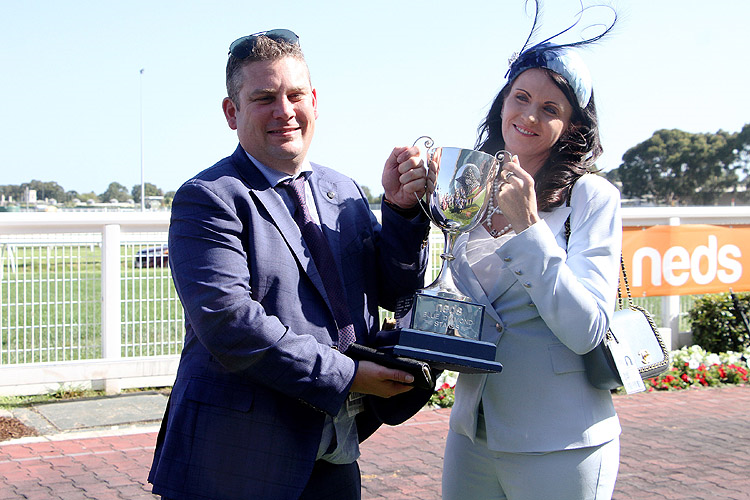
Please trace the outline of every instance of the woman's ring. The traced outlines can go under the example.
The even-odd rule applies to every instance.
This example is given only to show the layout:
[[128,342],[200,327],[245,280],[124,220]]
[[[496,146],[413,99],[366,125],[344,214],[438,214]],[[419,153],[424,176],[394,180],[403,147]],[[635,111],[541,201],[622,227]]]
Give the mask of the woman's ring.
[[513,172],[509,171],[507,171],[503,178],[506,183],[509,182],[510,176],[511,178],[514,174]]

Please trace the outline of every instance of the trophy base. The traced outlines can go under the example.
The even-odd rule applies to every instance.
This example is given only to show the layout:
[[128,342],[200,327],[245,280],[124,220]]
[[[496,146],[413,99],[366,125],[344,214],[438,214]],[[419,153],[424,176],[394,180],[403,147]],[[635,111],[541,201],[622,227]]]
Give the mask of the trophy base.
[[434,369],[455,371],[463,373],[497,373],[502,370],[502,366],[499,362],[495,361],[496,347],[493,343],[410,329],[388,330],[388,338],[393,344],[380,348],[396,355],[426,361]]

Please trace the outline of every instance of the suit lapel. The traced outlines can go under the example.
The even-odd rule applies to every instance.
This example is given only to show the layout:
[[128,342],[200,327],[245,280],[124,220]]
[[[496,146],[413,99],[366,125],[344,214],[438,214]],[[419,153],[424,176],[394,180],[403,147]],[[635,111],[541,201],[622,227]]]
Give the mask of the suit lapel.
[[[256,190],[251,190],[251,195],[255,196],[259,203],[264,207],[271,217],[288,246],[299,262],[303,270],[307,270],[311,277],[315,276],[314,281],[319,279],[319,274],[312,260],[304,242],[300,229],[289,212],[281,197],[274,189],[269,187],[268,189]],[[316,284],[322,291],[322,281]]]
[[472,270],[466,257],[466,246],[469,240],[469,233],[464,233],[458,237],[454,245],[453,253],[456,257],[452,265],[457,268],[458,272],[453,273],[456,284],[462,292],[473,298],[477,302],[485,306],[485,310],[494,320],[499,322],[500,319],[489,298],[484,291],[479,281]]
[[[517,282],[517,277],[507,269],[498,270],[496,283],[489,295],[485,292],[468,261],[466,247],[470,237],[470,233],[464,233],[457,240],[454,247],[454,254],[456,258],[452,265],[456,270],[454,277],[460,290],[470,296],[477,302],[485,306],[485,310],[496,322],[502,322],[492,303]],[[570,207],[562,206],[556,208],[550,212],[540,212],[540,218],[544,220],[554,235],[562,234],[564,230],[564,223],[571,211]],[[502,334],[498,334],[497,338],[482,338],[484,340],[496,343]]]
[[315,287],[327,303],[329,302],[320,274],[305,244],[299,227],[294,220],[280,195],[276,191],[269,183],[265,177],[249,159],[242,148],[240,145],[233,155],[233,159],[241,176],[250,187],[249,194],[267,211],[291,252],[299,263],[301,269],[310,279]]
[[342,211],[340,204],[340,198],[334,183],[327,179],[324,173],[315,169],[308,184],[311,188],[313,196],[315,200],[321,228],[330,247],[338,268],[340,266],[341,254],[340,243],[339,218]]

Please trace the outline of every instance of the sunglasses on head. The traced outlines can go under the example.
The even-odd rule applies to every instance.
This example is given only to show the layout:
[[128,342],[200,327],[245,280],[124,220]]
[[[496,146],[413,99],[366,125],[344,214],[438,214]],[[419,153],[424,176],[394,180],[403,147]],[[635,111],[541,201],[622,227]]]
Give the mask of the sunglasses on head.
[[239,59],[243,59],[247,57],[251,54],[259,36],[265,36],[275,41],[280,41],[296,45],[299,45],[299,38],[295,33],[290,30],[284,29],[273,29],[244,36],[236,40],[230,45],[229,54]]

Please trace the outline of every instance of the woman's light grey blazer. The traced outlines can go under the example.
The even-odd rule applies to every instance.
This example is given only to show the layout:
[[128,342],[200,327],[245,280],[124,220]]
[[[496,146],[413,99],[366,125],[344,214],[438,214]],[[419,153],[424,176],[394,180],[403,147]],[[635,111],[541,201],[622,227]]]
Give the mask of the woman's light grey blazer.
[[[502,373],[489,375],[461,374],[457,382],[456,397],[450,420],[450,429],[475,440],[477,412],[481,399],[486,424],[489,449],[506,452],[544,452],[599,445],[615,438],[621,430],[609,391],[595,389],[586,379],[582,355],[595,347],[603,338],[615,307],[622,239],[619,191],[604,178],[591,174],[580,177],[572,191],[570,207],[562,206],[540,214],[542,220],[509,240],[495,252],[499,256],[495,288],[487,295],[468,264],[465,252],[468,235],[461,235],[456,244],[452,269],[459,289],[486,307],[481,339],[498,344],[496,359],[504,366]],[[569,214],[571,221],[571,236],[567,246],[564,226]]]

